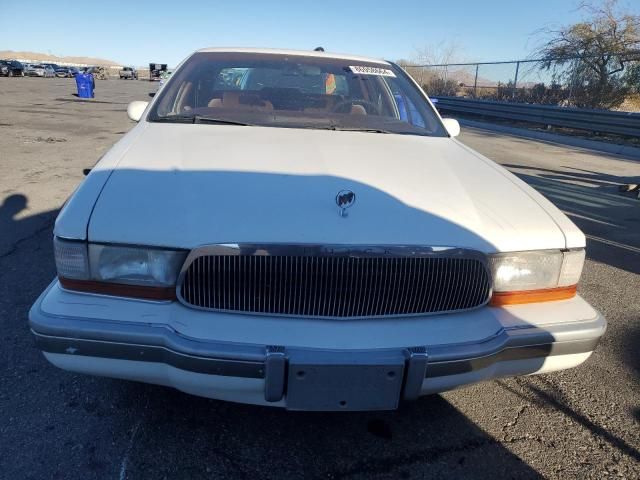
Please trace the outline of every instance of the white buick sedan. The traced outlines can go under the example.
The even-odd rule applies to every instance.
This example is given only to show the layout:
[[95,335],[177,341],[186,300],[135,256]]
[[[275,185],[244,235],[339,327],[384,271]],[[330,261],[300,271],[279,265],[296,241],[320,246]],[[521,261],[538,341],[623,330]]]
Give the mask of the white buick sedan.
[[605,319],[576,293],[585,257],[585,238],[579,229],[544,197],[499,166],[453,138],[460,132],[456,120],[442,119],[417,84],[396,64],[375,59],[318,52],[244,49],[204,49],[188,57],[149,103],[133,102],[127,112],[138,124],[99,161],[58,215],[53,236],[57,277],[31,308],[29,319],[37,344],[51,364],[70,371],[161,384],[206,397],[299,410],[381,410],[398,408],[399,402],[497,377],[548,372],[577,366],[589,357],[606,328]]

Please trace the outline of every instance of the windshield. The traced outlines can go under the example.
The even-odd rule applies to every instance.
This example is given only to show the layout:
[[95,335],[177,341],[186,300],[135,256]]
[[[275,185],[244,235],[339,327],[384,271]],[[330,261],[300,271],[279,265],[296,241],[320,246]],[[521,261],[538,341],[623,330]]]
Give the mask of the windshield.
[[437,116],[422,94],[399,67],[385,62],[379,63],[337,58],[296,55],[219,52],[199,52],[190,57],[158,94],[148,118],[152,122],[179,122],[203,120],[275,127],[359,130],[375,132],[437,136],[448,136]]

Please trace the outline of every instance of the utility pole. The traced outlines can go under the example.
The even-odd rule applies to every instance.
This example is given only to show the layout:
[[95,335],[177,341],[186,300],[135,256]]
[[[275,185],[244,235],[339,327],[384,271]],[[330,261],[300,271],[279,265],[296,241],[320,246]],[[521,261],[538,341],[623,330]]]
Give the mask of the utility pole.
[[476,64],[475,72],[474,85],[474,98],[477,98],[477,84],[478,76],[479,64]]
[[520,64],[519,60],[516,64],[515,76],[514,81],[512,95],[512,99],[514,99],[515,98],[517,85],[518,80],[519,68]]

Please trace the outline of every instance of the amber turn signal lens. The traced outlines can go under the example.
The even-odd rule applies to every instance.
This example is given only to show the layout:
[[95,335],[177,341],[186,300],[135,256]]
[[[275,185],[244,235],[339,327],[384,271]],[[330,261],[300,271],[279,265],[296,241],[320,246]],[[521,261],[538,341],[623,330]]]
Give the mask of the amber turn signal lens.
[[494,306],[534,303],[561,300],[572,298],[577,294],[577,285],[570,286],[546,289],[531,290],[504,292],[494,292],[490,304]]
[[175,287],[165,287],[145,286],[83,280],[70,279],[62,277],[58,277],[62,287],[68,290],[99,294],[134,298],[152,300],[176,300]]

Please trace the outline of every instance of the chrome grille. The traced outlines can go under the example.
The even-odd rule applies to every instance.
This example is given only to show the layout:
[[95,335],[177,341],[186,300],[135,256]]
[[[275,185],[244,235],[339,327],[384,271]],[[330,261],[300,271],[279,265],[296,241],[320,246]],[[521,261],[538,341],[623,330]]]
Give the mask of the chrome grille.
[[[354,253],[353,249],[339,250],[318,247],[314,249],[293,248],[295,254],[281,254],[284,248],[267,250],[254,247],[242,249],[236,245],[192,252],[186,262],[178,285],[178,298],[187,305],[205,309],[263,314],[337,318],[412,315],[469,309],[486,304],[490,294],[491,282],[484,258],[476,252],[454,249],[441,252],[429,250],[392,251],[392,256],[380,256],[380,252],[374,249]],[[399,256],[408,253],[412,256]]]

